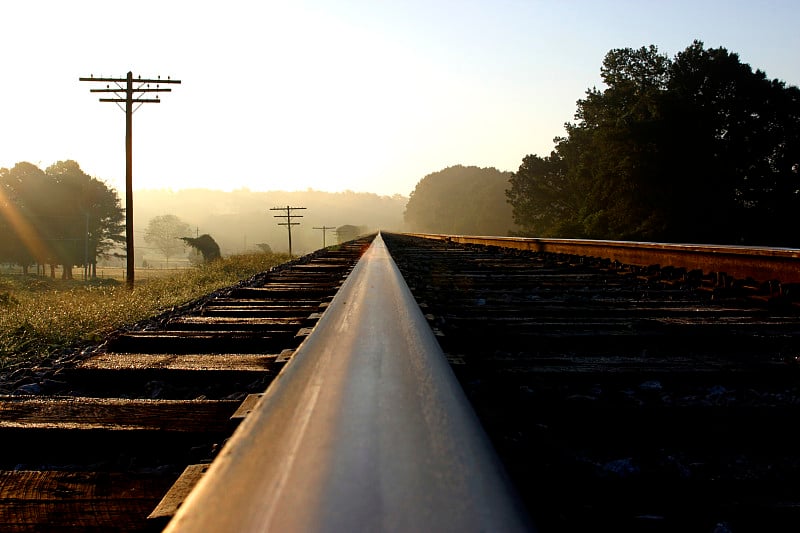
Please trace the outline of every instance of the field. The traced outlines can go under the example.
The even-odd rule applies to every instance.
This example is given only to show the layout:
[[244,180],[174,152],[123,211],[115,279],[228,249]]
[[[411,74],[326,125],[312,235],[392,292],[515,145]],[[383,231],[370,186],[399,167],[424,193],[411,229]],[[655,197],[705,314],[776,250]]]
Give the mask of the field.
[[[105,334],[127,324],[131,324],[192,300],[216,289],[231,285],[278,264],[288,261],[288,255],[259,253],[233,256],[195,268],[171,269],[137,269],[135,273],[136,285],[133,291],[128,290],[124,282],[124,270],[119,268],[98,268],[98,279],[87,281],[80,279],[66,281],[59,278],[60,272],[56,272],[56,278],[10,273],[4,268],[0,274],[0,371],[40,361],[69,348],[100,340]],[[82,270],[75,270],[75,278],[82,278]]]

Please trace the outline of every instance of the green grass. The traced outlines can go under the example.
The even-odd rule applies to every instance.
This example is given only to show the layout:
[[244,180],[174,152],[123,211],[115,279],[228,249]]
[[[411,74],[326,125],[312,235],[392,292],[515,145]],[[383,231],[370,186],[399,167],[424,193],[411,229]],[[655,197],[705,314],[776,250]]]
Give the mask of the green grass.
[[102,279],[89,282],[55,280],[45,277],[14,275],[0,276],[0,369],[7,369],[45,359],[68,348],[99,341],[108,333],[123,326],[157,315],[175,306],[181,305],[217,289],[229,286],[278,264],[288,261],[288,254],[258,254],[235,255],[200,267],[173,272],[168,275],[148,277],[143,280],[137,280],[135,289],[130,292],[122,282],[111,279]]

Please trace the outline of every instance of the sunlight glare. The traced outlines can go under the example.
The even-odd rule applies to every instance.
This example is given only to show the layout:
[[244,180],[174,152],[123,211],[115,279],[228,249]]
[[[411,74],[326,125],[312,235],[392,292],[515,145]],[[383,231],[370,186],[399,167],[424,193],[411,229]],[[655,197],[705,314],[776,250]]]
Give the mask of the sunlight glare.
[[16,234],[24,246],[37,261],[43,261],[53,255],[36,229],[16,207],[13,202],[8,199],[2,188],[0,188],[0,212],[11,226],[11,230]]

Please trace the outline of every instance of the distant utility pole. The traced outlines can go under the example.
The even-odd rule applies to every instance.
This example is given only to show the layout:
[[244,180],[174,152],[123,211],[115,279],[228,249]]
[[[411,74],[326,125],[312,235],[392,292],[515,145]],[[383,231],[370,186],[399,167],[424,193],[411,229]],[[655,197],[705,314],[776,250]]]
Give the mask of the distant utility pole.
[[89,230],[90,214],[86,211],[85,216],[84,257],[84,280],[88,281],[90,276],[89,257]]
[[[171,88],[161,88],[160,84],[181,84],[180,80],[173,80],[169,78],[162,80],[160,76],[156,79],[143,79],[139,76],[136,80],[130,70],[125,78],[94,78],[93,75],[87,78],[79,78],[79,81],[102,82],[108,83],[105,89],[89,89],[93,93],[112,93],[115,98],[100,98],[99,101],[116,103],[126,114],[126,239],[127,270],[126,275],[128,289],[134,289],[134,268],[135,264],[134,251],[133,213],[132,170],[132,114],[145,103],[160,103],[158,96],[154,98],[145,98],[146,93],[171,92]],[[155,83],[155,87],[150,86]]]
[[323,234],[323,248],[326,248],[326,231],[330,229],[335,229],[335,227],[321,226],[323,227],[314,227],[311,229],[322,230]]
[[296,210],[305,210],[305,207],[291,207],[287,205],[286,207],[279,207],[269,208],[273,211],[285,211],[287,214],[278,215],[274,215],[275,218],[285,218],[287,222],[278,223],[278,225],[283,225],[287,226],[288,234],[289,253],[290,259],[292,256],[292,240],[291,227],[295,225],[299,225],[299,222],[292,222],[292,218],[302,218],[302,215],[295,215],[291,214],[291,211]]

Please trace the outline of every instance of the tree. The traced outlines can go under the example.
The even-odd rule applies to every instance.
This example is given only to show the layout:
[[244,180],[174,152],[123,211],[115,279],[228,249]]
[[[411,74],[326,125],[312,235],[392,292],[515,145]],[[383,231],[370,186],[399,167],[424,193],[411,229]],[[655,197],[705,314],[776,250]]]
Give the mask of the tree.
[[43,171],[30,163],[19,163],[11,169],[0,169],[0,202],[3,206],[0,216],[0,226],[6,229],[0,236],[0,251],[2,258],[20,264],[26,272],[30,263],[63,265],[62,278],[71,279],[74,265],[94,266],[98,256],[102,256],[123,239],[121,222],[124,216],[116,192],[100,181],[85,174],[76,162],[71,160],[58,162]]
[[51,257],[52,253],[43,236],[39,225],[40,200],[47,197],[44,193],[47,179],[43,171],[34,165],[26,162],[17,163],[12,169],[0,168],[0,224],[3,230],[0,234],[0,251],[2,260],[21,265],[26,274],[30,265],[36,262],[43,263]]
[[573,175],[568,171],[566,159],[558,151],[554,151],[547,157],[543,158],[536,155],[529,155],[525,157],[518,171],[510,180],[511,186],[507,192],[509,203],[514,206],[515,212],[531,214],[524,220],[526,232],[542,237],[552,237],[564,235],[584,236],[581,227],[580,212],[584,198],[580,182],[571,179]]
[[335,233],[336,233],[338,242],[341,243],[347,242],[356,239],[359,235],[363,235],[367,230],[367,228],[363,226],[347,225],[343,225],[336,228]]
[[191,233],[191,227],[176,216],[168,214],[166,215],[156,216],[149,221],[145,233],[144,240],[160,251],[165,258],[168,265],[170,258],[182,252],[185,248],[185,243],[181,239]]
[[[64,278],[72,278],[71,265],[82,265],[91,270],[92,277],[96,276],[96,268],[97,258],[107,256],[111,250],[124,242],[124,213],[117,193],[102,182],[85,174],[74,160],[56,162],[46,169],[46,174],[54,181],[60,192],[60,199],[69,198],[69,203],[51,208],[52,215],[50,221],[58,226],[51,229],[51,235],[60,235],[58,256],[64,268]],[[70,222],[68,229],[63,226],[64,221]]]
[[578,102],[577,124],[566,124],[568,137],[560,140],[559,147],[570,171],[566,178],[577,185],[582,201],[577,212],[578,220],[565,228],[581,229],[582,236],[597,238],[656,238],[663,226],[662,213],[659,205],[660,197],[654,190],[663,180],[661,174],[664,169],[661,149],[664,117],[660,103],[669,72],[669,59],[652,46],[645,48],[612,50],[605,57],[600,75],[608,87],[605,91],[589,90],[585,99]]
[[[591,89],[579,103],[574,123],[566,124],[567,137],[556,139],[556,148],[549,157],[527,156],[511,179],[507,197],[525,234],[545,236],[708,242],[748,242],[760,244],[786,244],[797,241],[787,222],[800,205],[798,176],[790,174],[791,165],[800,159],[800,100],[797,87],[789,87],[740,62],[738,56],[722,48],[706,50],[698,41],[670,60],[654,47],[613,50],[607,54],[600,69],[606,90]],[[766,228],[774,220],[787,221],[779,228]]]
[[271,254],[272,250],[270,245],[266,243],[257,243],[256,246],[266,254]]
[[721,48],[706,50],[699,41],[677,55],[673,63],[669,89],[676,103],[672,111],[680,118],[682,127],[688,134],[678,148],[690,155],[685,159],[696,171],[690,172],[685,180],[691,180],[695,190],[714,200],[710,215],[697,221],[701,225],[713,228],[720,234],[728,233],[728,241],[758,244],[798,245],[793,218],[800,205],[798,176],[790,170],[800,159],[800,88],[789,86],[778,80],[769,80],[765,73],[740,62],[738,55]]
[[202,254],[204,262],[207,263],[221,258],[220,248],[214,239],[209,234],[203,234],[196,238],[188,237],[182,237],[181,239],[190,246],[198,251]]
[[412,231],[420,232],[457,234],[507,235],[514,226],[511,209],[505,198],[505,191],[509,184],[510,173],[491,168],[468,167],[457,165],[428,175],[418,182],[408,201],[404,215],[405,221]]

